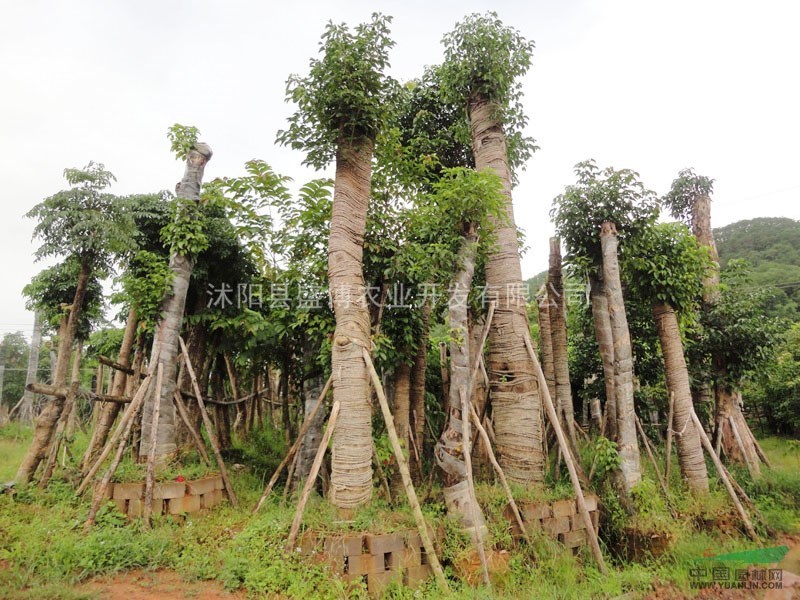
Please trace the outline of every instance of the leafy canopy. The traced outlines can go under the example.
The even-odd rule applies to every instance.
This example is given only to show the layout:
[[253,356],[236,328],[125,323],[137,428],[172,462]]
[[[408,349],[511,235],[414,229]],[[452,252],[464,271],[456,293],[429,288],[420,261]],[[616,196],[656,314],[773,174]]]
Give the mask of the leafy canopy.
[[171,150],[175,155],[177,160],[185,161],[188,157],[189,153],[198,140],[200,133],[199,128],[192,126],[186,126],[176,123],[168,128],[167,136],[171,144]]
[[71,188],[59,192],[38,204],[25,215],[30,218],[37,219],[38,223],[34,229],[34,237],[43,241],[35,254],[37,260],[53,256],[74,257],[91,268],[103,271],[111,268],[114,258],[133,249],[133,219],[125,209],[124,201],[104,191],[116,177],[101,164],[92,162],[82,169],[65,169],[64,175]]
[[664,223],[652,225],[641,230],[638,235],[630,238],[623,254],[623,270],[625,274],[627,286],[633,294],[650,302],[667,304],[679,311],[691,311],[696,305],[702,293],[704,275],[712,265],[706,249],[701,248],[694,237],[685,225],[678,223]]
[[394,44],[390,37],[391,18],[375,12],[369,22],[360,24],[352,30],[345,24],[328,23],[320,43],[321,58],[311,59],[309,73],[304,77],[292,74],[287,81],[286,99],[296,104],[297,110],[289,119],[289,129],[278,131],[277,142],[308,153],[304,163],[322,169],[333,160],[338,144],[346,140],[358,143],[368,140],[374,141],[389,117],[392,103],[389,98],[396,92],[396,82],[383,73],[389,65],[388,51]]
[[465,106],[470,100],[485,99],[494,105],[505,132],[508,148],[509,163],[513,171],[522,166],[537,148],[533,139],[521,134],[528,121],[521,104],[522,92],[521,79],[530,68],[534,42],[526,39],[519,31],[504,24],[494,11],[484,14],[472,14],[457,24],[454,29],[443,37],[445,59],[441,69],[442,88],[446,99],[457,106]]
[[673,182],[670,190],[663,200],[664,205],[668,207],[673,217],[691,226],[691,211],[695,198],[699,196],[709,196],[713,191],[714,180],[708,177],[695,174],[691,168],[681,170],[678,177]]
[[557,235],[563,240],[568,252],[565,260],[575,266],[587,269],[597,269],[601,264],[600,230],[602,224],[607,221],[615,224],[622,243],[655,220],[658,214],[658,202],[656,196],[640,182],[638,173],[628,169],[617,170],[609,167],[601,171],[591,159],[575,165],[577,183],[567,187],[563,193],[554,199],[550,215],[556,227]]

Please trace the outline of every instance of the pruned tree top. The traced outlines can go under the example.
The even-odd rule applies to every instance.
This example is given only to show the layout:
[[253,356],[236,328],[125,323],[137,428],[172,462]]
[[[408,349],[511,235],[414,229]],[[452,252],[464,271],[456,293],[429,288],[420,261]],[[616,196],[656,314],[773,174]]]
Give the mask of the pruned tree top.
[[703,278],[712,265],[706,249],[700,247],[696,239],[685,225],[680,223],[662,223],[643,228],[639,233],[628,240],[623,257],[623,268],[627,285],[633,295],[653,303],[665,303],[686,314],[698,305],[703,289]]
[[286,100],[294,103],[298,109],[289,118],[289,128],[278,132],[277,142],[307,152],[304,163],[319,169],[328,165],[334,158],[337,147],[341,141],[348,140],[358,143],[365,140],[375,140],[389,117],[392,103],[389,98],[396,93],[397,83],[384,72],[389,66],[388,50],[395,44],[390,37],[391,18],[374,12],[370,21],[358,25],[352,30],[345,24],[328,23],[320,41],[320,57],[311,59],[307,76],[291,75],[287,81]]
[[508,148],[509,164],[513,172],[521,168],[537,148],[535,140],[522,134],[528,121],[522,106],[522,78],[530,68],[534,42],[525,38],[518,30],[504,24],[494,11],[483,14],[476,13],[468,16],[456,25],[454,29],[443,37],[445,59],[441,69],[442,90],[446,99],[456,105],[466,106],[470,100],[483,99],[492,103],[496,108],[498,121],[502,124]]
[[714,179],[696,174],[692,168],[680,170],[678,177],[672,183],[671,190],[663,197],[663,203],[670,211],[673,217],[691,226],[691,209],[696,197],[701,196],[709,196],[713,191]]
[[567,248],[566,262],[576,267],[592,270],[601,264],[600,227],[605,221],[614,223],[622,243],[639,230],[651,223],[657,218],[659,205],[655,193],[645,188],[636,172],[628,169],[617,170],[611,167],[600,170],[592,159],[576,164],[577,183],[567,187],[563,193],[554,199],[550,215],[554,222],[557,233]]

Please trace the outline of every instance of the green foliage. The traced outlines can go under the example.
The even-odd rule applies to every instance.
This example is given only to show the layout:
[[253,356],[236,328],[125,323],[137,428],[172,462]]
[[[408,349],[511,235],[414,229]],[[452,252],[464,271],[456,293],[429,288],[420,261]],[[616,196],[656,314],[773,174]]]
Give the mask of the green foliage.
[[123,291],[113,297],[114,302],[129,304],[137,310],[137,316],[139,320],[154,326],[159,316],[161,304],[166,294],[171,290],[173,274],[169,266],[168,257],[145,250],[140,250],[131,259],[126,270],[119,278]]
[[209,240],[205,230],[201,208],[194,200],[183,198],[175,198],[172,202],[172,217],[170,221],[161,231],[161,239],[164,245],[169,248],[173,254],[191,257],[195,256],[209,247]]
[[721,287],[719,300],[701,315],[703,337],[701,342],[706,354],[719,356],[727,367],[726,380],[719,383],[739,388],[745,378],[756,373],[771,356],[783,324],[780,319],[770,318],[764,314],[769,295],[768,291],[748,288],[749,277],[746,265],[741,261],[730,261],[721,274]]
[[[66,314],[65,308],[73,303],[80,267],[79,262],[73,258],[69,258],[64,261],[43,270],[32,278],[31,282],[23,288],[22,292],[25,297],[28,310],[40,312],[44,330],[57,330],[62,317]],[[78,339],[86,339],[94,326],[102,321],[103,307],[102,286],[94,273],[90,276],[80,313],[76,335]]]
[[686,226],[678,223],[663,223],[642,229],[636,236],[630,238],[623,254],[623,271],[626,283],[632,295],[657,303],[667,304],[686,315],[697,306],[703,290],[703,278],[712,265],[707,253],[698,243]]
[[673,217],[688,225],[691,225],[691,213],[695,198],[699,196],[709,196],[713,191],[714,180],[705,176],[695,174],[693,169],[684,169],[679,172],[679,176],[673,182],[670,190],[663,200],[664,205],[669,209]]
[[25,216],[39,220],[34,229],[34,237],[43,241],[35,253],[36,260],[53,256],[73,257],[95,269],[105,272],[111,265],[115,258],[131,250],[133,246],[132,233],[134,229],[131,216],[124,210],[124,201],[104,191],[116,179],[102,164],[91,162],[82,169],[65,169],[64,176],[71,187],[44,200],[28,212]]
[[608,474],[615,471],[619,468],[621,460],[618,450],[614,442],[603,436],[598,436],[595,441],[595,447],[594,451],[597,458],[595,473],[599,479],[603,479]]
[[497,111],[496,117],[502,124],[507,140],[509,163],[513,172],[523,166],[537,148],[534,140],[521,134],[528,122],[521,105],[522,89],[521,79],[530,67],[534,43],[528,40],[517,30],[504,24],[493,11],[482,15],[476,13],[468,16],[455,26],[454,30],[443,37],[445,59],[441,69],[441,84],[445,99],[455,105],[465,106],[473,100],[484,99],[492,103]]
[[11,332],[4,334],[0,343],[0,364],[5,367],[3,381],[2,396],[0,396],[0,403],[4,405],[10,410],[22,397],[26,380],[26,374],[29,350],[29,343],[21,332]]
[[369,22],[360,24],[352,30],[345,24],[328,23],[320,44],[321,57],[311,59],[308,76],[293,75],[288,79],[286,99],[297,105],[297,110],[289,119],[289,128],[278,132],[277,142],[308,153],[304,163],[321,169],[333,160],[338,145],[346,140],[358,146],[365,140],[375,140],[389,118],[390,100],[396,89],[396,83],[383,72],[389,67],[388,51],[394,44],[390,37],[389,25],[392,19],[374,12]]
[[185,161],[188,157],[189,153],[197,142],[201,132],[195,126],[186,126],[176,123],[167,130],[167,136],[171,144],[171,150],[175,155],[177,160]]
[[621,245],[655,220],[658,214],[658,202],[654,193],[643,186],[637,173],[628,169],[616,170],[610,167],[601,171],[592,159],[576,165],[575,172],[578,180],[576,184],[568,186],[562,194],[555,198],[550,214],[558,234],[568,251],[564,261],[581,270],[600,269],[601,261],[600,232],[601,225],[607,221],[616,225]]

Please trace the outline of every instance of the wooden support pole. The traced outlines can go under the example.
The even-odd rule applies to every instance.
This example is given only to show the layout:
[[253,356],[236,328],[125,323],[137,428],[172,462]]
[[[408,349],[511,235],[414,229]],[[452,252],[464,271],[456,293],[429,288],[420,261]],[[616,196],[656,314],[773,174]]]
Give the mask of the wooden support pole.
[[213,452],[230,501],[234,507],[238,507],[238,500],[229,479],[226,467],[220,452],[218,440],[203,400],[202,395],[192,363],[184,340],[179,335],[178,339],[184,358],[184,363],[188,371],[193,388],[197,397],[197,401]]
[[124,365],[109,358],[101,355],[96,358],[100,364],[108,366],[115,370],[121,371],[130,376],[134,375],[135,371],[131,367]]
[[703,446],[712,459],[719,474],[742,520],[748,535],[754,541],[758,539],[757,535],[749,518],[736,493],[731,483],[732,478],[729,478],[727,471],[716,453],[693,408],[691,409],[691,417],[698,431]]
[[142,383],[135,395],[130,405],[123,415],[117,427],[93,464],[87,471],[83,479],[76,492],[77,495],[82,494],[97,472],[123,433],[127,436],[139,411],[152,380],[152,375],[148,375]]
[[665,482],[668,490],[670,481],[671,456],[672,452],[673,423],[674,421],[674,393],[671,392],[669,398],[669,407],[667,425],[665,468]]
[[340,404],[337,400],[333,405],[327,427],[316,453],[309,475],[305,481],[301,496],[294,516],[289,535],[285,548],[286,552],[291,552],[295,545],[302,519],[303,513],[318,474],[326,451],[335,427],[340,408]]
[[483,573],[484,582],[487,587],[491,589],[491,584],[488,571],[488,566],[485,553],[483,536],[481,528],[478,524],[478,516],[476,512],[477,499],[475,491],[472,469],[471,452],[471,446],[470,417],[471,413],[469,400],[467,394],[463,388],[458,389],[461,402],[462,440],[462,451],[465,463],[466,479],[468,487],[468,491],[471,498],[470,505],[471,518],[475,528],[477,547]]
[[519,526],[526,541],[530,542],[530,537],[526,529],[518,507],[513,497],[511,490],[504,473],[497,460],[495,455],[487,432],[482,425],[476,412],[474,406],[470,406],[470,415],[472,422],[481,436],[487,448],[489,459],[498,477],[505,492],[515,518]]
[[755,469],[753,465],[754,459],[747,451],[742,438],[732,415],[728,417],[728,422],[732,431],[738,448],[746,465],[751,478],[754,479],[758,478],[760,475]]
[[392,505],[392,498],[391,491],[383,467],[377,454],[377,449],[373,440],[372,447],[372,453],[373,463],[378,473],[380,481],[388,502]]
[[299,449],[294,455],[294,457],[290,465],[288,470],[286,482],[283,492],[281,501],[281,505],[285,504],[288,497],[291,486],[293,481],[294,475],[297,465],[299,461],[300,454]]
[[369,352],[366,348],[362,348],[364,359],[374,385],[391,443],[396,457],[404,488],[427,556],[437,581],[442,591],[449,592],[449,587],[428,531],[410,475],[409,469],[394,424],[391,412],[380,379],[375,369]]
[[766,466],[771,469],[772,465],[766,454],[764,452],[759,443],[756,439],[751,429],[748,426],[747,432],[754,445],[757,455]]
[[590,547],[599,569],[602,574],[607,574],[608,570],[605,563],[594,526],[591,520],[580,483],[579,477],[570,453],[568,444],[550,395],[542,369],[528,335],[524,333],[524,341],[530,357],[534,365],[539,385],[539,392],[544,404],[546,412],[557,438],[559,449],[565,461],[576,496],[577,507],[582,519],[589,538]]
[[639,417],[634,412],[634,418],[637,430],[646,450],[646,452],[654,469],[657,478],[667,501],[669,500],[669,496],[668,491],[653,453],[648,439],[644,431]]
[[174,396],[174,402],[181,419],[189,432],[198,453],[201,458],[206,465],[210,465],[210,460],[204,443],[202,439],[191,422],[186,406],[181,397],[180,391],[176,390]]
[[161,395],[163,380],[163,363],[159,361],[157,365],[156,385],[154,390],[153,399],[153,408],[151,421],[150,436],[146,468],[144,499],[143,511],[142,515],[145,528],[149,528],[152,514],[152,505],[155,480],[156,454],[158,438],[158,426],[160,413]]
[[316,403],[309,414],[306,416],[298,434],[297,438],[286,455],[273,474],[257,504],[252,513],[257,512],[261,507],[273,488],[283,470],[290,462],[299,449],[303,439],[315,417],[322,405],[325,397],[331,388],[333,380],[332,374],[328,379]]

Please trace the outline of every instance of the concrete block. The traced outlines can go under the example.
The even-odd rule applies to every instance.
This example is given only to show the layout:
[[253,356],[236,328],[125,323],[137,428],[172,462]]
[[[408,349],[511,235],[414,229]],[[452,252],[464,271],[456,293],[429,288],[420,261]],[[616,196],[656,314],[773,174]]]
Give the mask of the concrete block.
[[585,525],[584,520],[580,514],[577,514],[570,517],[571,523],[571,531],[585,530]]
[[213,476],[216,489],[220,490],[224,490],[225,488],[224,482],[221,475],[217,475]]
[[113,489],[112,498],[122,500],[141,499],[144,495],[144,483],[115,483]]
[[[144,502],[138,498],[136,499],[132,499],[128,501],[128,505],[127,512],[128,516],[134,518],[142,516],[143,512]],[[155,515],[163,514],[164,510],[164,500],[154,498],[152,502],[152,514]]]
[[585,544],[586,542],[586,534],[585,530],[578,530],[565,533],[559,535],[559,540],[568,548],[575,548]]
[[168,501],[168,508],[169,514],[178,515],[176,514],[191,513],[200,510],[200,496],[186,495],[181,498],[173,498]]
[[552,517],[551,507],[546,503],[523,503],[518,506],[524,521],[539,520]]
[[326,538],[324,542],[324,550],[331,554],[346,556],[360,555],[363,551],[363,535],[345,535]]
[[120,499],[114,499],[110,500],[115,504],[117,510],[124,515],[127,514],[127,507],[128,501]]
[[400,534],[368,534],[364,537],[367,550],[370,554],[376,555],[380,555],[395,551],[402,550],[405,546],[404,537]]
[[570,529],[570,521],[569,517],[555,517],[542,520],[542,528],[547,535],[554,538],[559,534],[568,532]]
[[221,476],[208,476],[197,480],[186,482],[186,489],[187,493],[195,495],[202,495],[213,491],[218,488],[216,487],[218,478],[221,482]]
[[402,584],[402,575],[398,572],[387,571],[382,573],[372,573],[367,576],[367,586],[369,594],[374,597],[382,595],[386,588],[394,581]]
[[159,482],[154,484],[153,498],[168,499],[183,497],[186,492],[186,483],[182,482]]
[[382,573],[386,570],[385,559],[385,555],[359,554],[361,555],[352,555],[345,558],[347,558],[345,571],[349,574],[354,575],[366,575],[378,573]]
[[553,503],[552,508],[553,513],[553,517],[569,517],[575,514],[576,508],[574,500],[562,500]]
[[398,551],[394,551],[387,554],[385,562],[388,566],[388,570],[404,570],[414,566],[421,566],[421,553],[420,548],[405,548]]
[[207,509],[212,508],[217,505],[221,503],[223,499],[223,494],[221,490],[214,489],[197,497],[200,499],[200,508]]
[[598,509],[598,496],[591,494],[585,494],[584,498],[586,506],[589,511],[594,511]]

